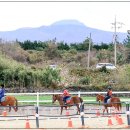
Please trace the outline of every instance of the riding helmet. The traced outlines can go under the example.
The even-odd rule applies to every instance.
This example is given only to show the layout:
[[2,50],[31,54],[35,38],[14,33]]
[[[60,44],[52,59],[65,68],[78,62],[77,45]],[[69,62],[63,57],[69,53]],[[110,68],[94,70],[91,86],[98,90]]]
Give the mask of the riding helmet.
[[108,86],[108,89],[112,89],[112,87],[110,86]]

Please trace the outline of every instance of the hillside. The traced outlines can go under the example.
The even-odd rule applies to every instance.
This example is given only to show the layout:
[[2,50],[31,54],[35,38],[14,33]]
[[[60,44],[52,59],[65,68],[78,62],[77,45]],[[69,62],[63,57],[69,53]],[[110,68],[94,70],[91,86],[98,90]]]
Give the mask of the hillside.
[[[99,62],[113,62],[113,53],[108,50],[103,50],[97,51],[95,50],[91,51],[90,64],[90,69],[87,68],[87,52],[85,51],[79,52],[74,50],[64,51],[58,51],[55,45],[49,45],[48,49],[43,51],[29,50],[24,50],[16,43],[13,44],[0,44],[0,60],[1,58],[0,67],[0,78],[1,76],[0,82],[4,82],[11,90],[10,91],[18,92],[35,91],[46,91],[46,89],[50,89],[55,88],[62,90],[65,86],[71,88],[72,90],[76,90],[80,88],[87,91],[102,91],[106,90],[106,86],[110,83],[112,84],[114,90],[129,90],[130,76],[130,65],[126,64],[118,65],[117,70],[113,71],[105,70],[96,70],[95,67],[99,60],[97,56],[101,53],[104,57]],[[54,63],[57,67],[56,71],[45,69]],[[119,46],[120,52],[124,52],[124,48],[120,47]],[[111,58],[110,56],[111,53]]]

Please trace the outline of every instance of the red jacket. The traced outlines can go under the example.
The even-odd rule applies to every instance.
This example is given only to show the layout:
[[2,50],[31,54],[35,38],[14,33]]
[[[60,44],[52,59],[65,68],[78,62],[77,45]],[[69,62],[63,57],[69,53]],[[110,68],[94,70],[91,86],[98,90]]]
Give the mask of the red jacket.
[[108,90],[107,95],[108,96],[112,96],[112,90]]
[[70,96],[69,92],[66,90],[63,91],[63,96]]

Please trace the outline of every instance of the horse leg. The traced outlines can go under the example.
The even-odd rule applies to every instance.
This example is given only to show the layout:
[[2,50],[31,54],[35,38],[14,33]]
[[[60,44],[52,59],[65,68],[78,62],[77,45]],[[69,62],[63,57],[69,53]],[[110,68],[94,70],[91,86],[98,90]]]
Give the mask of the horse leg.
[[67,110],[67,106],[65,106],[65,110]]
[[109,114],[108,109],[109,108],[106,108],[107,114]]
[[105,105],[105,109],[108,115],[108,107],[106,106]]
[[116,107],[119,112],[120,110],[120,108],[118,104],[117,103]]
[[81,113],[80,112],[79,104],[76,104],[77,108],[77,115]]
[[105,110],[106,110],[108,114],[108,111],[107,106],[104,106],[103,113],[104,116]]
[[104,107],[103,111],[103,115],[104,115],[105,109]]
[[9,104],[9,113],[11,110],[11,106]]
[[18,102],[16,98],[15,100],[14,107],[15,105],[14,109],[16,113],[18,110]]
[[120,110],[119,106],[115,104],[115,106],[114,104],[115,110],[119,112]]
[[13,107],[14,111],[16,112],[17,111],[14,105]]
[[63,106],[61,106],[61,107],[61,113],[60,113],[62,116]]

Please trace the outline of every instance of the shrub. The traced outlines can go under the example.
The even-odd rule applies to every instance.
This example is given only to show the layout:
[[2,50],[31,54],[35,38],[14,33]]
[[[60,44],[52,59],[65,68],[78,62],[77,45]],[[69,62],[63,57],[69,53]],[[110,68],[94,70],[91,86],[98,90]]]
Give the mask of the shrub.
[[80,83],[78,84],[89,85],[90,81],[90,77],[86,76],[86,77],[81,78],[79,82]]

